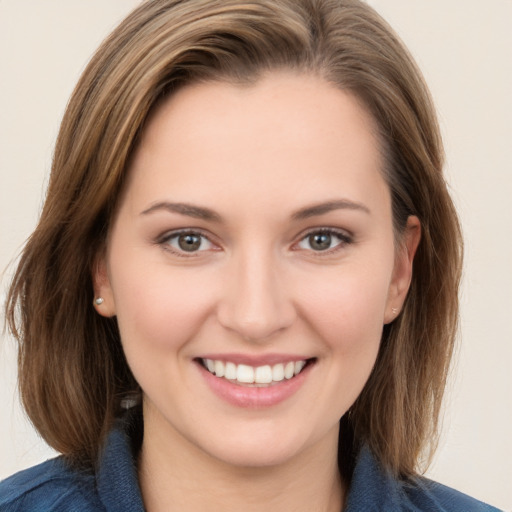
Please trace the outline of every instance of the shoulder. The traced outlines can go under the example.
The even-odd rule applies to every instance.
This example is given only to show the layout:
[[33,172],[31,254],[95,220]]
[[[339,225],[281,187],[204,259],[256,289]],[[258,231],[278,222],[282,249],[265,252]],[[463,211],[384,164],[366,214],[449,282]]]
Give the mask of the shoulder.
[[433,511],[460,512],[499,512],[499,509],[480,501],[454,489],[428,479],[423,477],[418,477],[411,481],[402,484],[402,488],[406,497],[418,510]]
[[412,512],[501,512],[496,508],[488,505],[453,489],[423,477],[416,477],[405,480],[396,478],[382,466],[367,446],[363,446],[357,457],[347,500],[346,512],[375,511]]
[[0,482],[0,512],[21,512],[39,510],[50,510],[56,512],[75,510],[86,512],[104,511],[95,491],[95,479],[93,474],[89,472],[82,472],[71,468],[61,456],[28,469],[22,471]]
[[133,408],[115,422],[114,426],[108,435],[94,467],[89,470],[82,470],[68,464],[64,457],[58,457],[18,473],[0,483],[0,512],[32,512],[36,511],[53,512],[90,512],[123,511],[144,512],[144,507],[138,483],[134,449],[138,451],[142,437],[142,413],[140,408]]

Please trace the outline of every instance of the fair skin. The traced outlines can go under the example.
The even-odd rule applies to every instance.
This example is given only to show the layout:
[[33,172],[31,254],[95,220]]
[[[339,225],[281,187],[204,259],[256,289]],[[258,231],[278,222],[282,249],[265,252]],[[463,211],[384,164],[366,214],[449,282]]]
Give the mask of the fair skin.
[[398,245],[393,234],[390,193],[381,173],[382,163],[373,120],[355,98],[314,76],[275,72],[244,88],[219,81],[189,86],[167,99],[150,118],[129,170],[129,179],[108,239],[106,255],[100,258],[94,278],[96,294],[106,299],[97,312],[106,316],[116,315],[127,360],[143,391],[144,439],[139,461],[139,479],[147,510],[216,511],[224,510],[269,511],[340,511],[346,492],[337,468],[338,421],[361,392],[377,356],[383,326],[398,316],[410,283],[413,257],[420,237],[419,221],[412,216]]

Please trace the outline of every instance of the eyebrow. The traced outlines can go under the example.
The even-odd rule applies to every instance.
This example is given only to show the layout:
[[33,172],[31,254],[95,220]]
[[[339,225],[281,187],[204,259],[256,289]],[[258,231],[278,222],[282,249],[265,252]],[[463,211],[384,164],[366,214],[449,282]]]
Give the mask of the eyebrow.
[[154,212],[163,210],[166,211],[180,214],[203,220],[221,222],[222,219],[220,215],[209,208],[201,207],[185,203],[175,203],[164,201],[162,201],[154,204],[145,210],[141,212],[141,215],[146,215]]
[[[197,206],[186,203],[174,203],[166,201],[162,201],[154,204],[140,213],[146,215],[161,210],[188,216],[203,220],[221,222],[222,218],[219,214],[209,208]],[[321,203],[304,208],[297,211],[292,215],[292,220],[301,220],[316,216],[319,216],[330,212],[334,210],[344,209],[360,211],[370,214],[369,208],[362,204],[345,199],[341,199]]]
[[334,200],[313,205],[296,211],[291,217],[295,220],[300,220],[329,213],[331,211],[340,209],[361,211],[368,214],[372,214],[369,208],[363,204],[345,199],[341,199],[339,200]]

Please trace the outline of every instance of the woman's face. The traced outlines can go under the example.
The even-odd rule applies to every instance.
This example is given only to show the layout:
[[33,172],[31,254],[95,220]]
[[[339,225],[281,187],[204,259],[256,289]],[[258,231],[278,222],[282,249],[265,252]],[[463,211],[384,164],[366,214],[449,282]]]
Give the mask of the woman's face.
[[395,250],[389,190],[380,172],[382,163],[372,119],[356,99],[316,77],[283,73],[271,73],[252,86],[241,87],[222,83],[207,83],[186,87],[162,104],[149,121],[131,165],[127,186],[111,231],[105,259],[100,262],[95,278],[96,292],[106,300],[97,310],[103,315],[116,315],[127,360],[144,393],[145,430],[193,452],[239,466],[262,466],[282,463],[326,446],[335,449],[339,420],[359,395],[375,363],[384,324],[393,320],[402,304],[410,281],[411,262],[419,235],[416,219],[410,220],[403,247]]

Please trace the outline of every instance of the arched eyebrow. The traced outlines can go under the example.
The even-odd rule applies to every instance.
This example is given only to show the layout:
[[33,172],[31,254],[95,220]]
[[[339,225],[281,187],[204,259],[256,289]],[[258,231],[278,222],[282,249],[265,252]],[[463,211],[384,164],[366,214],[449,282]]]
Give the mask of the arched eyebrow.
[[355,210],[363,212],[367,214],[371,214],[370,209],[366,206],[364,204],[345,199],[338,200],[334,200],[313,205],[299,210],[292,214],[292,220],[301,220],[316,216],[322,215],[330,212],[334,210],[342,209]]
[[196,206],[186,203],[174,203],[165,201],[161,201],[152,205],[148,208],[141,212],[141,215],[146,215],[154,212],[163,210],[166,211],[180,214],[203,220],[218,222],[222,222],[221,216],[217,213],[209,208]]
[[[194,205],[187,203],[175,203],[166,201],[162,201],[154,204],[140,213],[145,215],[162,210],[180,214],[203,220],[217,222],[222,222],[222,217],[216,212],[208,208]],[[301,220],[316,216],[318,216],[340,209],[357,210],[369,214],[371,213],[368,207],[360,203],[344,199],[340,199],[316,204],[300,209],[292,214],[292,220]]]

